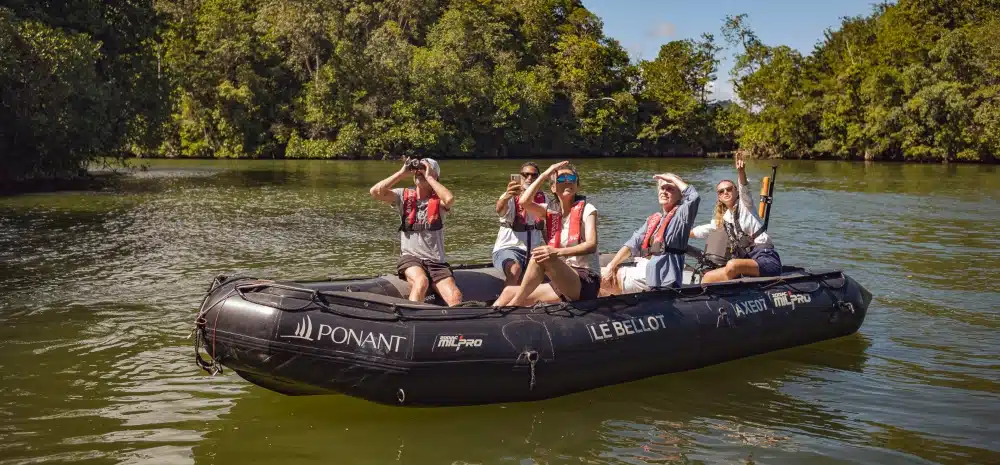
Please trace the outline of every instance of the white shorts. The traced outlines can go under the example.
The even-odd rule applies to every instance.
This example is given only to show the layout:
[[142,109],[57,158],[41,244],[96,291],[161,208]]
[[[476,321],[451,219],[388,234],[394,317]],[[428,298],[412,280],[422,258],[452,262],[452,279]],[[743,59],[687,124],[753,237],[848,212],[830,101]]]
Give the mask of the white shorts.
[[643,292],[648,290],[646,283],[646,268],[649,260],[645,258],[634,258],[635,264],[627,266],[622,266],[618,268],[616,277],[618,282],[621,283],[623,293],[634,293]]

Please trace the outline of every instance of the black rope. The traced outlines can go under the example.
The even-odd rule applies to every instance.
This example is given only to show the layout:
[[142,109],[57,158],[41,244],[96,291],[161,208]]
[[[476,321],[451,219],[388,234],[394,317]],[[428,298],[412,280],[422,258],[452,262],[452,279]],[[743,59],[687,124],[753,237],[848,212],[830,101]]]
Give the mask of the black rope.
[[213,350],[210,355],[211,361],[206,361],[201,354],[201,347],[205,341],[205,334],[207,322],[205,315],[213,309],[223,303],[234,294],[234,290],[205,309],[204,304],[211,295],[207,295],[203,300],[202,307],[195,319],[195,327],[192,333],[195,339],[194,343],[195,349],[195,361],[198,366],[213,376],[222,372],[222,366],[216,359],[216,355]]
[[[465,315],[426,315],[426,308],[395,303],[389,304],[374,303],[388,309],[385,316],[367,315],[356,314],[344,311],[326,301],[330,297],[347,300],[342,306],[372,310],[362,306],[370,302],[340,295],[331,295],[322,291],[278,283],[258,283],[236,286],[231,292],[250,302],[286,311],[302,311],[314,306],[321,311],[348,318],[382,322],[395,321],[463,321],[497,317],[502,317],[522,309],[541,310],[547,314],[565,313],[571,315],[584,314],[602,307],[617,311],[639,303],[641,299],[637,294],[622,294],[603,297],[593,309],[581,308],[575,302],[539,303],[531,307],[499,306],[483,312]],[[656,292],[667,293],[683,301],[694,299],[708,295],[727,297],[740,294],[744,290],[747,283],[741,282],[722,282],[709,285],[677,287],[665,286],[652,288],[647,292]],[[840,286],[833,287],[823,275],[814,275],[810,274],[791,278],[779,277],[770,282],[764,283],[757,288],[763,291],[783,284],[795,291],[808,293],[813,292],[821,287],[836,290],[843,288],[846,284],[846,278]],[[306,295],[297,298],[303,301],[302,305],[292,306],[280,305],[254,298],[247,294],[268,288],[274,288],[301,292]],[[793,283],[809,278],[817,278],[816,289],[806,290],[798,287]],[[617,302],[624,305],[605,305],[611,302]],[[210,309],[206,309],[198,315],[202,316]],[[349,301],[357,299],[358,303]],[[696,293],[692,289],[699,289]]]
[[526,349],[520,353],[515,363],[518,363],[524,360],[528,362],[530,370],[529,390],[533,390],[536,384],[536,365],[539,360],[539,356],[538,351]]
[[[225,302],[231,297],[238,292],[235,287],[226,294],[220,298],[211,306],[205,307],[205,304],[211,296],[211,293],[220,286],[235,278],[223,275],[218,275],[212,282],[201,302],[200,309],[195,319],[195,327],[190,334],[194,337],[195,355],[195,360],[197,365],[204,370],[214,376],[222,372],[223,367],[216,359],[216,355],[213,347],[212,353],[209,354],[211,361],[206,361],[202,356],[201,351],[202,345],[206,343],[205,336],[207,321],[205,317],[209,312]],[[243,279],[252,279],[243,277],[234,279],[238,280]]]

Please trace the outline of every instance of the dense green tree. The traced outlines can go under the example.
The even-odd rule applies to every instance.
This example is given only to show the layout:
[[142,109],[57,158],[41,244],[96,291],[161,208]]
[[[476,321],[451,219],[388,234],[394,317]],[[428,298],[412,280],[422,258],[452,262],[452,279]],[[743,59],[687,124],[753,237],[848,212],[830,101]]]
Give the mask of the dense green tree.
[[158,24],[151,2],[134,0],[41,2],[12,0],[0,7],[0,130],[0,181],[73,175],[96,156],[118,156],[156,146],[160,128],[167,116],[167,80],[162,79],[156,53]]
[[714,81],[718,63],[716,55],[719,49],[715,44],[713,35],[705,34],[700,41],[688,40],[672,41],[662,46],[656,59],[640,63],[643,85],[640,95],[644,105],[644,119],[637,135],[646,150],[655,151],[659,148],[669,148],[680,147],[689,152],[704,152],[715,147],[718,138],[712,123],[714,116],[713,107],[709,105],[707,90],[710,83]]
[[724,33],[738,51],[733,78],[745,115],[738,129],[740,144],[763,156],[799,157],[808,156],[871,159],[993,161],[1000,147],[997,143],[997,32],[998,2],[989,0],[960,0],[950,1],[904,0],[895,5],[880,4],[869,17],[845,18],[837,31],[829,31],[811,56],[803,57],[785,47],[762,45],[749,28],[746,16],[729,17]]
[[663,44],[654,60],[632,62],[619,42],[604,35],[602,22],[578,0],[86,0],[53,2],[8,0],[0,10],[0,180],[74,173],[95,157],[126,154],[211,157],[374,158],[403,155],[506,157],[517,156],[700,154],[743,147],[760,156],[939,161],[995,161],[1000,147],[1000,0],[904,0],[876,5],[870,15],[844,18],[808,55],[782,45],[767,45],[754,33],[748,15],[726,16],[721,33],[733,54],[734,101],[714,102],[708,90],[716,78],[720,48],[711,34]]

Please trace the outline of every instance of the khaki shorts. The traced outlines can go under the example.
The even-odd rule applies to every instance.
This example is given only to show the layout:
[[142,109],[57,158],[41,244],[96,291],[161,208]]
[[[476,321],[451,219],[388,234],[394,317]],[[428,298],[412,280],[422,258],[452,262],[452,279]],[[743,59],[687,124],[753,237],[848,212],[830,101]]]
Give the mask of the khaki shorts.
[[[623,294],[644,292],[648,290],[646,279],[646,268],[648,263],[648,259],[639,257],[634,259],[634,263],[626,264],[618,267],[616,274],[616,281]],[[602,269],[602,275],[607,274],[608,271],[606,267]]]
[[647,291],[648,287],[646,281],[646,271],[649,260],[645,258],[634,258],[634,266],[621,267],[619,268],[617,277],[624,293],[635,293]]

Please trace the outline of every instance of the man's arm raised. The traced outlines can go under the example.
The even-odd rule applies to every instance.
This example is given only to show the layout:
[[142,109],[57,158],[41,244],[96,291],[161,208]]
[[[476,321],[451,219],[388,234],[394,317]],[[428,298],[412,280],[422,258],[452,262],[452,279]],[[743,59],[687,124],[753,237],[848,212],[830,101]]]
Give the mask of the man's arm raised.
[[[424,178],[431,187],[440,200],[443,207],[450,210],[455,201],[453,194],[433,176],[427,176],[426,174]],[[425,167],[425,173],[431,173],[431,168],[425,160],[423,163]]]
[[400,170],[396,172],[372,186],[369,191],[371,196],[378,200],[391,204],[395,201],[395,195],[392,191],[393,187],[409,174],[406,169],[406,163],[404,159],[404,163]]

